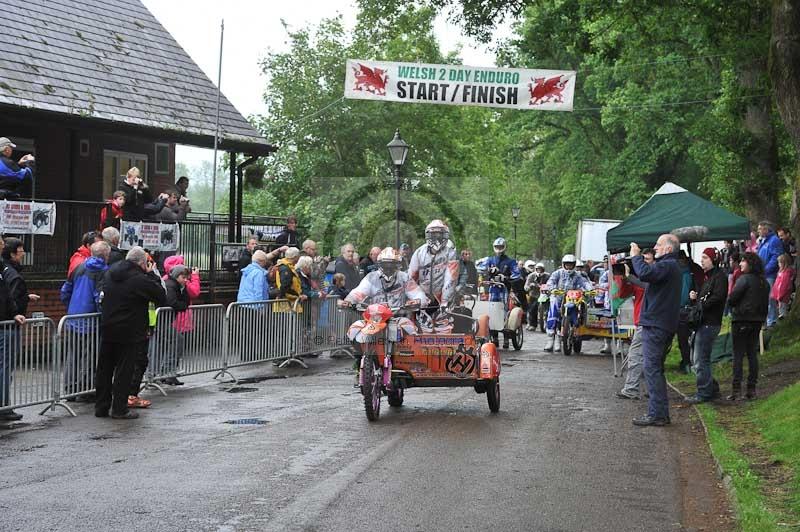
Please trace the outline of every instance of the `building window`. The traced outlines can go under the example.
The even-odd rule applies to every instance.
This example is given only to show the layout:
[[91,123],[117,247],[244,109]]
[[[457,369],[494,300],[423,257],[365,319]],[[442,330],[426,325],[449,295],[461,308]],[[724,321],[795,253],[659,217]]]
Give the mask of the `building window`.
[[141,154],[104,150],[103,181],[103,197],[106,199],[111,197],[114,191],[118,190],[120,183],[124,180],[128,170],[132,167],[137,167],[144,182],[148,181],[148,156],[145,154]]
[[170,151],[170,144],[155,143],[155,165],[154,172],[158,175],[169,175]]

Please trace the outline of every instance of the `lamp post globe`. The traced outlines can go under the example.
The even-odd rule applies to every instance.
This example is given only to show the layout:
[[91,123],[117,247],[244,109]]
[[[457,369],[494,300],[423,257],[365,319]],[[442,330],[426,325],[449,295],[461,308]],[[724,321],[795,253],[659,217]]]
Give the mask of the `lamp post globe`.
[[517,220],[519,216],[520,212],[520,206],[513,206],[511,209],[512,216],[514,220],[514,233],[513,231],[514,237],[514,258],[517,260],[518,256],[517,249],[518,251],[517,236]]
[[408,144],[402,139],[399,129],[397,129],[393,139],[386,145],[393,165],[393,173],[395,180],[395,249],[399,249],[400,245],[400,172],[405,163],[409,148]]

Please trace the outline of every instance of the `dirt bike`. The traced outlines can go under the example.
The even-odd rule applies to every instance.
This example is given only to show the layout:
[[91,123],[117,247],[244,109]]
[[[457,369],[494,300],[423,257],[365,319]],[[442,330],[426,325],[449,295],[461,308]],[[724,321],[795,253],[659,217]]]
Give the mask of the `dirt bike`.
[[549,296],[544,292],[545,288],[545,285],[540,285],[540,294],[538,298],[538,325],[541,332],[546,332],[546,325],[547,317],[549,306]]
[[551,289],[550,294],[556,296],[564,296],[560,306],[560,325],[557,329],[561,351],[563,355],[570,356],[573,352],[580,353],[582,348],[582,338],[575,333],[579,326],[585,324],[587,309],[587,298],[594,297],[598,292],[594,290],[587,290],[573,289],[569,290]]
[[359,348],[361,355],[358,383],[363,398],[366,416],[369,421],[379,420],[382,395],[387,395],[389,406],[402,407],[404,400],[404,390],[413,387],[473,387],[476,393],[486,393],[490,412],[497,413],[500,406],[500,361],[496,346],[489,341],[488,317],[482,315],[478,320],[477,332],[465,334],[406,334],[398,324],[401,313],[419,309],[415,305],[392,308],[382,302],[365,306],[360,304],[354,308],[363,312],[363,326],[360,330]]

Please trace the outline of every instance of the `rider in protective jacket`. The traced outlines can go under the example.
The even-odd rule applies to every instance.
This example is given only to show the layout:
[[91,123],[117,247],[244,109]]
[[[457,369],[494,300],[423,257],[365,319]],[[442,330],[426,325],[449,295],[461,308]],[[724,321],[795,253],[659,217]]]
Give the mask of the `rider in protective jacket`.
[[[488,258],[485,264],[486,269],[490,272],[495,268],[508,289],[513,291],[519,301],[524,316],[527,310],[526,298],[524,288],[524,280],[517,264],[516,260],[509,257],[505,254],[506,246],[506,240],[502,237],[498,237],[493,244],[494,256]],[[490,301],[502,301],[502,290],[498,287],[491,287],[489,292],[490,294]],[[504,348],[508,347],[508,339],[504,338]]]
[[414,251],[409,264],[408,273],[418,284],[430,300],[429,307],[435,309],[428,312],[434,317],[438,329],[446,328],[444,321],[450,321],[443,312],[437,312],[437,308],[444,308],[454,301],[460,270],[459,258],[454,245],[449,239],[449,228],[440,220],[432,220],[425,229],[426,243]]
[[[344,307],[366,302],[370,304],[377,303],[384,303],[392,308],[403,307],[408,301],[417,300],[422,307],[427,306],[429,302],[428,298],[413,279],[405,272],[401,270],[402,259],[399,253],[390,247],[382,249],[376,261],[378,269],[367,274],[356,288],[351,291],[344,300],[340,300],[338,304]],[[348,337],[355,346],[359,357],[356,361],[355,369],[359,368],[360,360],[360,345],[365,339],[361,332],[367,324],[362,318],[351,325],[348,331]],[[398,334],[416,334],[417,330],[415,325],[410,319],[403,317],[398,320]]]
[[[586,290],[592,290],[593,286],[589,279],[577,272],[575,268],[577,260],[574,255],[569,254],[562,257],[562,268],[559,269],[552,273],[545,286],[547,290],[557,289],[562,290],[571,290],[575,289]],[[544,351],[553,351],[555,340],[555,330],[559,323],[560,319],[562,296],[551,296],[550,301],[550,307],[547,319],[546,330],[548,337]]]

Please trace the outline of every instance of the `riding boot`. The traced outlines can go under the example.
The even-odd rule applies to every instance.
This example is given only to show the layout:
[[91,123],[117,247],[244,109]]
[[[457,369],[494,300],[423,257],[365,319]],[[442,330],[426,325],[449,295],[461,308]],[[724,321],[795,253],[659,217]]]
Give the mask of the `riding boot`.
[[548,337],[547,342],[545,348],[544,346],[544,351],[551,352],[553,352],[554,348],[555,338],[555,333],[551,333],[549,332],[547,333]]

